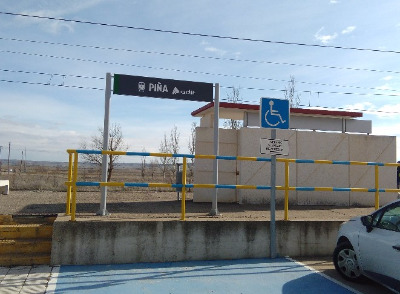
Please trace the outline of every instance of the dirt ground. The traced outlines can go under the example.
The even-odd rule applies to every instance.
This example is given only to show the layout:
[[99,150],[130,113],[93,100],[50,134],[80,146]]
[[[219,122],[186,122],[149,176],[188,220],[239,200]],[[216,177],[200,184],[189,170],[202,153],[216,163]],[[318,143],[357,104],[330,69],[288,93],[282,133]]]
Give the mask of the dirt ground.
[[[177,192],[162,192],[130,191],[108,191],[107,202],[107,209],[110,215],[106,216],[95,216],[100,207],[100,192],[77,192],[77,220],[81,219],[94,218],[113,220],[127,219],[134,220],[179,220],[181,216],[181,201],[177,201]],[[17,214],[64,214],[66,209],[66,192],[36,191],[10,191],[9,195],[0,195],[0,214],[6,215]],[[214,217],[208,216],[211,209],[211,203],[196,203],[192,201],[192,194],[188,192],[186,200],[186,220],[197,221],[202,220],[218,221],[235,220],[239,221],[270,220],[270,208],[266,205],[227,203],[218,203],[218,209],[221,215]],[[289,220],[293,221],[300,220],[341,220],[345,221],[355,216],[366,215],[374,211],[374,207],[348,207],[326,206],[289,206]],[[284,220],[284,208],[278,205],[276,209],[276,220]]]

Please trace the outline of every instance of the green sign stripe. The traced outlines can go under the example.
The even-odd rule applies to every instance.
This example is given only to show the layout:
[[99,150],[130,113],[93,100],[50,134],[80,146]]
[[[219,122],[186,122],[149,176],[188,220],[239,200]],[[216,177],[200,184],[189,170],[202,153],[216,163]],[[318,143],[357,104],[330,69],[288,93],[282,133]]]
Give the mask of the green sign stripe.
[[120,75],[118,74],[114,74],[113,92],[113,94],[118,94],[119,88],[119,79]]

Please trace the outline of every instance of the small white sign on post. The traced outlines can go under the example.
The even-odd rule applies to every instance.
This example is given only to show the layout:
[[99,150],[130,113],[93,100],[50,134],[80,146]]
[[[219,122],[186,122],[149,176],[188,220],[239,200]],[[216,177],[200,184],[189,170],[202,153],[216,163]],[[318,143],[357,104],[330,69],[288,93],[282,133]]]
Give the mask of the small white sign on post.
[[285,155],[285,156],[289,155],[289,144],[288,140],[276,139],[271,139],[261,138],[260,141],[260,152],[261,154],[274,155]]

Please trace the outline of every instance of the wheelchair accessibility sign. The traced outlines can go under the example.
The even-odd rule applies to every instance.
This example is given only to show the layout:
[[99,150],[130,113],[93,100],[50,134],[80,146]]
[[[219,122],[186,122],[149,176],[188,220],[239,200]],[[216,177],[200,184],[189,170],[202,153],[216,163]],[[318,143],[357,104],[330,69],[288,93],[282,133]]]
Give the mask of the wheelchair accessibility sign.
[[261,120],[260,126],[264,128],[287,129],[289,128],[289,101],[285,99],[261,98],[260,105],[260,122]]

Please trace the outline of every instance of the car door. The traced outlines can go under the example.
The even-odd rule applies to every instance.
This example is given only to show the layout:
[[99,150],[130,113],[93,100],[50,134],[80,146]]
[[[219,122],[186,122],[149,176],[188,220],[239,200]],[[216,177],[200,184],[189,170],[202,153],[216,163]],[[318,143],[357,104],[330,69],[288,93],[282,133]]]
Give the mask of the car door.
[[400,201],[387,207],[374,216],[372,231],[362,230],[359,236],[359,251],[361,264],[362,268],[366,275],[390,287],[400,291],[400,211]]

